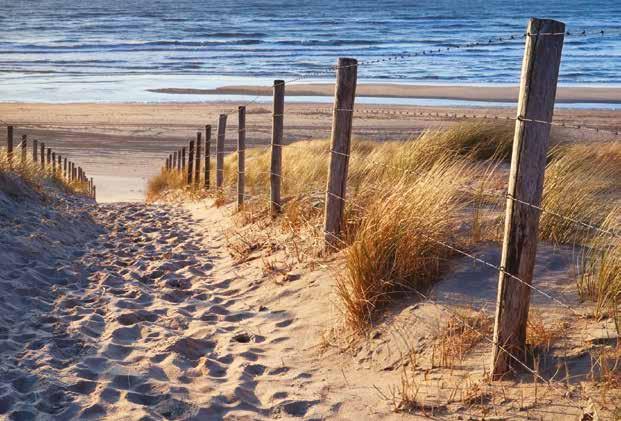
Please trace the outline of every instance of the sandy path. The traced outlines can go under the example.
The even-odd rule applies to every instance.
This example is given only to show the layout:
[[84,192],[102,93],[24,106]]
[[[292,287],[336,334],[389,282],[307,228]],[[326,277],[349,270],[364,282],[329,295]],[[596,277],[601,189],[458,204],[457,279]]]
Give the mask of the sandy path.
[[[276,416],[303,416],[318,402],[292,398],[291,388],[310,395],[302,386],[311,382],[312,374],[285,365],[280,355],[285,337],[280,333],[292,323],[286,311],[272,311],[266,307],[250,308],[243,297],[258,286],[246,281],[244,291],[231,286],[236,275],[219,237],[215,235],[204,238],[191,215],[183,209],[157,205],[130,204],[89,205],[79,211],[91,211],[97,225],[72,243],[61,240],[54,257],[42,253],[44,260],[37,264],[28,259],[18,263],[10,274],[21,285],[29,284],[23,271],[50,284],[45,290],[25,289],[18,294],[36,302],[25,315],[13,317],[8,329],[1,332],[2,350],[0,397],[0,412],[15,420],[38,419],[219,419],[244,415],[252,419]],[[33,234],[27,230],[12,233],[17,242]],[[257,392],[257,375],[270,385]]]

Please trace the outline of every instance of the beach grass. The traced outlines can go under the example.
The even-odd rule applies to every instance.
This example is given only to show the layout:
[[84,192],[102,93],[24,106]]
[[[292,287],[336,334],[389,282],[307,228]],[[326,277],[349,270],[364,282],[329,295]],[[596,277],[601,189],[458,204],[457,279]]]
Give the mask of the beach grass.
[[[513,135],[512,124],[461,123],[444,129],[428,130],[410,141],[377,142],[353,140],[350,152],[342,244],[346,270],[337,278],[337,292],[347,324],[356,331],[363,331],[372,324],[376,314],[397,297],[409,292],[424,292],[444,273],[447,261],[452,257],[451,247],[467,250],[481,241],[499,240],[504,214],[504,199]],[[581,145],[563,143],[553,133],[544,186],[543,208],[551,210],[541,214],[540,239],[555,243],[588,246],[596,237],[567,219],[559,218],[557,214],[568,215],[571,219],[601,224],[610,221],[614,207],[605,197],[614,192],[619,176],[619,144],[607,143],[596,149]],[[329,140],[299,141],[283,148],[282,193],[284,203],[283,218],[287,227],[299,231],[311,226],[313,236],[320,237],[326,183],[330,154]],[[270,169],[271,156],[269,148],[251,148],[246,150],[245,184],[247,196],[245,210],[251,209],[254,215],[268,215],[269,201]],[[184,186],[184,179],[178,173],[165,170],[150,182],[148,199],[153,200],[169,190],[175,190],[188,198],[196,198],[196,192]],[[237,153],[231,153],[224,159],[224,184],[220,193],[216,195],[218,204],[234,197],[237,179]],[[607,277],[609,263],[589,254],[589,269],[598,264],[600,276]]]
[[42,168],[38,162],[35,162],[27,156],[23,161],[20,153],[15,152],[11,155],[8,154],[6,149],[0,149],[0,190],[14,197],[22,197],[33,191],[41,193],[44,191],[44,186],[53,186],[71,194],[88,195],[89,188],[88,183],[80,181],[68,181],[62,176],[60,170],[54,173],[51,168]]

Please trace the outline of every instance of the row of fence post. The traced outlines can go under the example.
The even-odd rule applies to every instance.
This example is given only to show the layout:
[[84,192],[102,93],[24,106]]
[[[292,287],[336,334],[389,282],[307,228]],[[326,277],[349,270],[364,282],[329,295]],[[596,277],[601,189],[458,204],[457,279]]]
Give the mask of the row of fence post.
[[[85,183],[87,186],[87,193],[91,198],[96,199],[96,187],[92,177],[89,179],[86,173],[82,168],[50,148],[43,142],[33,138],[32,145],[32,164],[39,166],[43,170],[56,177],[64,180],[69,183]],[[7,125],[7,158],[9,166],[12,166],[15,158],[14,129],[13,125]],[[26,134],[22,134],[20,148],[21,150],[20,159],[22,163],[27,163],[27,158],[28,138]]]
[[[532,18],[528,25],[518,104],[518,117],[516,123],[506,209],[505,229],[499,277],[491,372],[496,379],[515,367],[515,356],[523,356],[530,298],[537,244],[539,213],[534,206],[521,206],[522,201],[539,207],[541,201],[546,158],[551,124],[541,124],[552,120],[565,26],[562,22]],[[337,63],[336,82],[331,137],[331,150],[324,211],[324,237],[329,249],[335,249],[341,241],[345,204],[358,64],[353,58],[340,58]],[[281,193],[284,104],[285,82],[278,80],[274,84],[270,178],[270,203],[272,216],[278,214],[282,208]],[[245,107],[239,107],[237,206],[241,208],[244,202],[245,148]],[[216,189],[222,189],[224,176],[224,151],[227,114],[220,114],[218,122],[216,153]],[[175,168],[175,160],[181,156],[181,169],[185,164],[185,148],[168,157],[167,164],[168,169]],[[209,189],[209,143],[206,144],[205,187]],[[188,174],[188,184],[192,181],[190,167]]]

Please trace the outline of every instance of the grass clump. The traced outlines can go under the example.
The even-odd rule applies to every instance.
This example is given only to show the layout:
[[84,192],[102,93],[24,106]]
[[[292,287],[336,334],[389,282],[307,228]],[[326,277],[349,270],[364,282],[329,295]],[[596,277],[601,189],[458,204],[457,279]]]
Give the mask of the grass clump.
[[201,179],[199,184],[193,183],[190,185],[187,184],[187,176],[184,172],[162,168],[160,173],[148,180],[145,200],[148,202],[154,202],[160,200],[166,201],[183,200],[196,200],[205,197],[206,192],[204,188],[204,181]]
[[405,179],[392,186],[385,187],[386,192],[367,196],[365,210],[352,238],[351,244],[345,251],[347,273],[337,281],[337,292],[344,306],[346,323],[356,331],[362,331],[369,327],[377,311],[400,295],[413,290],[424,292],[443,272],[447,258],[451,255],[451,250],[440,243],[456,244],[460,241],[455,236],[456,224],[468,204],[460,190],[460,182],[475,171],[474,167],[466,162],[446,160],[436,165],[424,175],[413,179]]
[[[590,243],[579,262],[579,275],[577,279],[577,287],[582,300],[594,302],[594,315],[599,318],[613,317],[618,332],[621,333],[621,237],[616,237],[601,231]],[[604,229],[614,227],[621,214],[617,208],[609,216],[603,226]]]
[[[551,241],[558,244],[585,244],[598,233],[574,221],[581,221],[596,226],[604,224],[610,213],[617,205],[614,198],[618,196],[621,177],[621,143],[608,143],[595,146],[582,144],[556,147],[552,149],[546,171],[542,201],[542,208],[551,212],[541,212],[539,231],[541,239]],[[565,218],[557,216],[562,214]]]
[[0,191],[15,197],[24,197],[36,192],[41,193],[44,186],[53,186],[68,193],[75,194],[89,195],[89,186],[87,182],[77,181],[75,180],[70,182],[64,178],[59,170],[54,173],[51,168],[47,167],[43,169],[38,162],[34,162],[28,157],[23,161],[21,157],[21,152],[15,151],[10,158],[5,148],[0,151]]

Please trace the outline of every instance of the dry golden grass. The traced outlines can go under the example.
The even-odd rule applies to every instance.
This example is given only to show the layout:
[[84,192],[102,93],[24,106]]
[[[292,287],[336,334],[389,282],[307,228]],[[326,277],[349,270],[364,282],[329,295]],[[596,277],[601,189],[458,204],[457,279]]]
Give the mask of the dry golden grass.
[[154,202],[159,200],[168,201],[198,200],[205,197],[207,193],[204,189],[202,180],[198,185],[194,183],[190,185],[187,184],[186,174],[178,171],[167,170],[163,168],[159,174],[148,180],[145,200],[148,202]]
[[88,195],[88,183],[76,181],[69,182],[62,177],[60,172],[52,173],[51,169],[42,169],[39,164],[32,161],[29,156],[24,162],[21,158],[21,151],[14,153],[12,159],[9,159],[6,149],[0,150],[0,177],[4,180],[0,185],[0,189],[11,195],[19,197],[26,194],[18,183],[10,182],[11,177],[17,177],[28,186],[36,191],[43,192],[43,186],[51,184],[60,189],[69,193]]
[[[595,236],[579,261],[577,284],[581,298],[586,301],[594,302],[594,315],[599,318],[606,317],[614,317],[617,329],[621,334],[621,239],[602,232]],[[604,229],[612,229],[618,226],[617,222],[621,214],[620,209],[615,209],[610,214],[603,225]]]
[[469,312],[458,312],[450,317],[445,328],[438,337],[434,344],[432,356],[432,366],[450,368],[455,367],[458,362],[462,361],[467,354],[486,336],[492,335],[494,321],[492,316],[483,311]]
[[[604,144],[592,145],[582,144],[559,146],[552,149],[545,177],[542,207],[554,213],[597,226],[603,225],[611,213],[618,205],[621,175],[621,142]],[[540,238],[560,244],[583,244],[594,237],[598,232],[548,212],[542,212],[540,222]]]
[[[350,155],[343,243],[347,271],[338,279],[338,291],[348,325],[358,332],[368,327],[376,312],[405,291],[416,289],[423,291],[441,275],[451,251],[436,241],[463,248],[490,239],[497,240],[501,232],[504,200],[485,192],[491,188],[495,192],[502,192],[506,183],[506,173],[501,177],[511,152],[514,126],[508,124],[464,123],[445,129],[427,131],[412,141],[379,143],[364,141],[353,141]],[[587,145],[561,145],[554,135],[544,186],[543,207],[553,212],[598,225],[611,221],[611,214],[617,205],[608,196],[618,196],[621,173],[621,148],[618,143],[598,144],[597,148]],[[283,148],[282,195],[285,202],[280,224],[290,232],[320,238],[330,146],[327,140],[297,142]],[[247,222],[267,217],[269,204],[270,148],[246,150],[245,182],[248,199],[243,211]],[[545,211],[541,216],[540,233],[542,239],[560,244],[590,244],[594,239],[593,232]],[[619,270],[611,263],[616,260],[589,255],[591,279],[584,278],[585,290],[593,290],[592,282],[602,285],[616,284]],[[154,200],[167,191],[176,190],[183,196],[196,197],[193,191],[185,187],[183,177],[165,171],[149,183],[148,200]],[[225,156],[223,192],[235,191],[237,173],[237,154]],[[602,304],[609,307],[615,293],[600,293]],[[223,205],[235,195],[219,193],[215,204]]]

